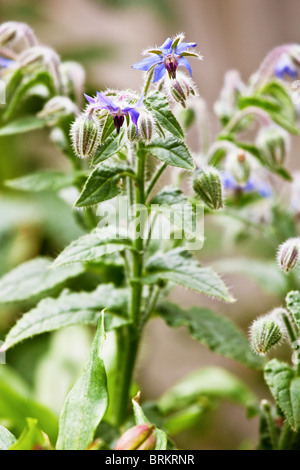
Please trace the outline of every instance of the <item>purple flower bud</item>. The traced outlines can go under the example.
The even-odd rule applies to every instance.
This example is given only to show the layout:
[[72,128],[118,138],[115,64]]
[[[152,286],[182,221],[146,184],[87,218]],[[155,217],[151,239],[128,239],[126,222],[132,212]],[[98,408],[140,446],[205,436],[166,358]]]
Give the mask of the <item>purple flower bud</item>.
[[299,260],[300,246],[300,238],[290,238],[280,245],[278,250],[277,259],[279,265],[282,270],[286,273],[288,273],[295,268]]
[[285,75],[286,75],[292,78],[296,78],[298,75],[298,68],[292,59],[291,55],[287,53],[282,55],[276,64],[274,72],[276,77],[282,79],[284,79]]
[[121,437],[118,441],[114,449],[115,450],[154,450],[156,443],[155,433],[155,429],[154,425],[150,424],[143,424],[141,425],[137,425],[127,430]]

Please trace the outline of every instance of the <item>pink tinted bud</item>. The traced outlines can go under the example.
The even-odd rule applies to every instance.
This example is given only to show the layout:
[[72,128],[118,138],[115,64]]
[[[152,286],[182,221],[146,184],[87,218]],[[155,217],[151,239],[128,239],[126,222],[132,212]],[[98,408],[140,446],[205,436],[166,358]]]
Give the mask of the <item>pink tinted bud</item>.
[[152,450],[155,448],[156,440],[154,432],[155,428],[153,424],[143,424],[141,425],[137,425],[127,430],[121,437],[118,441],[114,449],[115,450]]

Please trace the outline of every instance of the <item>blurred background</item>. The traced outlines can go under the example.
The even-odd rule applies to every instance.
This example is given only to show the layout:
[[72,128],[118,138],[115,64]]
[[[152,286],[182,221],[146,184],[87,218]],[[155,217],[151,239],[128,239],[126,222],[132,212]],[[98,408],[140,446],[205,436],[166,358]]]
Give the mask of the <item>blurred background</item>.
[[[299,24],[300,4],[297,0],[178,0],[31,0],[0,0],[0,22],[13,20],[27,22],[35,31],[40,41],[56,50],[63,60],[77,60],[87,69],[86,92],[90,94],[105,87],[141,89],[142,73],[131,69],[131,65],[140,60],[140,51],[149,46],[162,44],[166,38],[182,31],[186,33],[187,40],[196,42],[205,60],[193,64],[193,76],[201,96],[207,100],[211,115],[211,133],[216,132],[218,125],[212,111],[213,103],[217,100],[226,70],[237,68],[245,81],[257,68],[268,51],[277,45],[287,42],[300,42]],[[4,180],[21,176],[42,168],[68,168],[68,163],[49,141],[45,130],[10,138],[1,138],[0,171],[0,275],[22,262],[40,254],[54,256],[69,242],[81,233],[68,205],[54,195],[20,196],[7,192],[3,187]],[[222,365],[245,380],[261,398],[268,396],[260,373],[250,372],[245,368],[228,360],[217,357],[191,339],[185,329],[171,330],[159,320],[155,320],[148,327],[138,371],[138,379],[146,399],[154,399],[188,372],[206,365]],[[248,421],[243,410],[230,404],[226,404],[190,432],[179,435],[176,440],[178,446],[187,449],[219,449],[250,448],[256,443],[258,422],[254,420]],[[226,274],[225,279],[238,301],[230,306],[208,300],[200,295],[177,288],[170,297],[185,307],[196,305],[210,305],[216,311],[232,319],[245,331],[255,317],[282,303],[282,291],[277,296],[263,292],[257,283],[244,276]],[[44,337],[17,347],[8,354],[8,362],[15,367],[29,383],[38,380],[40,399],[49,403],[52,397],[47,396],[47,381],[53,380],[48,344],[55,344],[58,349],[65,336]],[[221,257],[261,252],[262,248],[247,240],[236,248],[226,242],[226,230],[222,233],[219,227],[208,221],[205,233],[208,239],[199,257],[206,265]],[[69,353],[69,360],[80,362],[88,349],[89,335],[79,329],[72,329],[72,333],[79,345],[76,355]],[[19,311],[8,309],[0,313],[0,340],[14,321]],[[297,167],[299,144],[294,138],[291,157],[292,167]],[[190,135],[190,147],[197,152],[197,135]],[[44,373],[38,360],[44,357]]]

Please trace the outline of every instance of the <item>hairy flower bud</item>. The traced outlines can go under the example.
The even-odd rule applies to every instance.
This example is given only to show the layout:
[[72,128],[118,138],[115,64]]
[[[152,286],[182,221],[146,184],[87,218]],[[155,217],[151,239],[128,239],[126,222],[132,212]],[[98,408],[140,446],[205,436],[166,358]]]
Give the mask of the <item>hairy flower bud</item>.
[[81,115],[77,117],[71,128],[71,133],[73,144],[74,149],[77,155],[81,158],[86,158],[94,156],[95,153],[99,144],[101,131],[98,123],[94,120],[92,116]]
[[155,125],[154,119],[150,113],[143,111],[142,111],[139,118],[138,125],[138,129],[140,136],[144,141],[149,142],[150,142],[152,138],[154,133]]
[[69,61],[67,62],[63,62],[60,67],[61,77],[62,75],[62,81],[64,92],[69,97],[79,105],[82,101],[84,84],[85,82],[85,70],[80,64],[76,62]]
[[203,201],[209,208],[216,210],[223,208],[224,203],[223,196],[223,187],[221,177],[219,171],[212,167],[200,171],[196,173],[193,181],[193,188],[195,192]]
[[139,136],[137,132],[137,128],[133,123],[129,123],[131,124],[127,127],[127,137],[130,142],[134,142],[138,140],[139,140]]
[[32,30],[27,24],[19,22],[14,22],[12,21],[1,24],[0,29],[0,48],[6,47],[12,45],[20,40],[25,39],[27,47],[31,47],[37,44],[37,40],[35,35]]
[[60,59],[56,52],[52,49],[48,47],[39,45],[25,50],[19,55],[18,60],[19,63],[22,68],[26,68],[30,70],[34,69],[33,70],[41,68],[47,70],[52,78],[55,88],[59,90],[62,85],[62,79],[60,71]]
[[137,425],[127,430],[121,437],[118,441],[114,449],[115,450],[154,450],[156,443],[155,432],[154,434],[155,429],[154,425],[150,424],[144,424],[140,425]]
[[44,107],[37,115],[42,118],[47,120],[51,125],[56,123],[60,118],[74,114],[78,114],[78,109],[76,105],[67,97],[63,96],[56,96],[51,99],[46,103]]
[[169,92],[173,99],[181,104],[185,109],[186,105],[185,101],[186,103],[187,98],[191,95],[196,95],[196,89],[194,84],[191,78],[187,76],[183,73],[177,73],[177,78],[173,80],[169,80],[168,83]]
[[266,162],[270,165],[274,166],[283,164],[285,160],[289,150],[290,145],[290,139],[289,135],[285,130],[278,126],[274,125],[270,125],[262,128],[259,133],[257,139],[257,144]]
[[279,320],[277,318],[277,309],[275,309],[276,314],[270,314],[259,318],[252,323],[250,330],[250,336],[251,344],[255,352],[260,355],[265,356],[269,351],[273,347],[281,341],[282,337],[282,327]]
[[290,238],[280,245],[278,250],[277,259],[278,263],[280,267],[285,273],[289,273],[290,271],[294,269],[299,260],[300,246],[300,238]]
[[251,168],[249,162],[246,152],[242,149],[236,149],[236,151],[230,152],[227,157],[226,166],[226,170],[230,172],[234,177],[237,183],[241,184],[245,184],[248,180],[250,175]]

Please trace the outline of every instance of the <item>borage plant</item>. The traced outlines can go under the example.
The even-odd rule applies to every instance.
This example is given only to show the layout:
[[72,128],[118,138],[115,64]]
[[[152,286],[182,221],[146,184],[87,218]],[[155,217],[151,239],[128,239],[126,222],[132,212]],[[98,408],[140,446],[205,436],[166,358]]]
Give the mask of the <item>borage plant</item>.
[[[1,78],[6,85],[7,105],[2,114],[1,136],[13,135],[45,127],[50,127],[50,138],[72,163],[73,171],[69,173],[57,171],[39,172],[6,182],[10,188],[30,192],[59,192],[71,186],[76,194],[73,214],[86,233],[64,249],[54,261],[40,256],[21,265],[0,279],[0,301],[2,305],[29,304],[33,307],[21,317],[9,332],[1,348],[2,352],[33,336],[75,325],[97,327],[90,354],[80,375],[66,397],[59,419],[49,410],[24,393],[7,365],[0,369],[0,419],[9,426],[0,428],[0,448],[5,449],[140,449],[177,449],[171,437],[196,423],[223,398],[247,408],[249,416],[260,415],[261,438],[259,448],[273,449],[299,447],[300,405],[299,368],[274,359],[266,364],[263,357],[283,336],[289,336],[296,349],[299,335],[300,292],[288,294],[288,310],[279,308],[258,320],[251,327],[252,347],[243,332],[229,320],[204,307],[196,306],[186,310],[165,300],[171,289],[177,284],[225,302],[234,300],[218,274],[211,267],[203,267],[195,256],[204,243],[203,216],[229,218],[238,225],[234,238],[266,234],[268,246],[274,246],[297,233],[296,210],[279,200],[272,175],[291,181],[291,176],[284,166],[290,133],[297,134],[296,111],[285,77],[297,75],[300,47],[295,45],[282,46],[271,52],[247,85],[234,70],[226,75],[224,88],[215,109],[221,123],[221,131],[212,142],[208,138],[206,109],[193,81],[189,59],[202,58],[195,50],[196,43],[186,42],[181,34],[146,52],[147,57],[132,67],[146,73],[142,91],[108,89],[86,97],[86,108],[79,114],[83,92],[84,72],[78,63],[61,62],[55,51],[39,44],[32,30],[25,24],[10,22],[0,26]],[[260,405],[254,393],[239,379],[224,369],[209,367],[198,370],[184,378],[154,402],[145,402],[135,380],[134,371],[146,323],[158,315],[171,327],[187,326],[192,337],[217,353],[255,369],[265,368],[265,377],[276,402],[274,409],[265,399]],[[268,290],[298,288],[296,277],[283,279],[275,266],[253,260],[241,262],[233,259],[228,263],[220,261],[220,270],[243,272],[259,280]],[[291,271],[299,260],[299,242],[294,237],[281,248],[279,259],[284,271]],[[201,149],[193,156],[185,143],[185,133],[194,125],[201,136]],[[176,184],[157,191],[157,182],[167,167],[177,167]],[[39,111],[23,116],[27,101],[38,96]],[[193,180],[193,194],[185,195],[181,188],[186,177]],[[76,277],[80,282],[63,290]],[[248,132],[252,140],[244,140]]]

